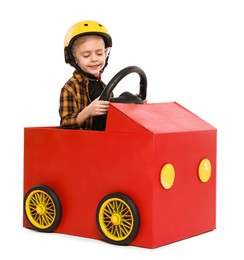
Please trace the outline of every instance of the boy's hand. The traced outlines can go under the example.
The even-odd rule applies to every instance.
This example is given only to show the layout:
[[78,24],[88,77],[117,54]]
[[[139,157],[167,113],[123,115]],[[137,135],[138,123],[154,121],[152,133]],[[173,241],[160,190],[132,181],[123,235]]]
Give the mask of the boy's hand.
[[109,103],[109,101],[99,100],[99,98],[96,99],[86,108],[88,113],[91,117],[94,116],[102,115],[106,113],[107,113],[109,106],[110,101]]

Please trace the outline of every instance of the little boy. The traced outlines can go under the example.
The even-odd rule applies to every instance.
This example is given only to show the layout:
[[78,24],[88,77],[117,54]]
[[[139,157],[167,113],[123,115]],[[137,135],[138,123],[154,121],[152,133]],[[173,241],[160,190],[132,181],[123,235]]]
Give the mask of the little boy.
[[109,105],[109,101],[98,100],[105,86],[101,79],[101,74],[106,66],[108,61],[110,48],[112,47],[112,39],[105,27],[96,21],[83,21],[73,25],[68,31],[65,38],[64,46],[65,62],[68,63],[75,68],[73,75],[65,84],[61,90],[59,112],[61,120],[60,121],[60,126],[64,128],[68,128],[90,130],[104,130],[106,122],[106,115]]

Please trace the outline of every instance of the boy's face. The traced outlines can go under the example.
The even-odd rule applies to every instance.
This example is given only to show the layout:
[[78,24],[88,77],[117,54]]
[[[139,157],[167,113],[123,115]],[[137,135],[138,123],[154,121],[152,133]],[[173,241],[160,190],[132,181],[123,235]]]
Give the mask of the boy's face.
[[97,76],[99,75],[100,71],[104,66],[105,65],[106,53],[105,45],[103,39],[100,37],[89,37],[89,38],[85,40],[86,41],[80,43],[75,47],[73,55],[74,55],[76,61],[79,66],[83,71],[92,75]]

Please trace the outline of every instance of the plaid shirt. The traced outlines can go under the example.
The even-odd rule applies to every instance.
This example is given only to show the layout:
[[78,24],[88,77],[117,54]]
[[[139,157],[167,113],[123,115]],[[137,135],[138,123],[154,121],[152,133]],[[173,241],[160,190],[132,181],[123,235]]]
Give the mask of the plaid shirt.
[[[83,110],[87,106],[91,103],[91,99],[89,95],[89,91],[88,87],[89,83],[89,78],[86,76],[81,74],[76,70],[75,70],[72,77],[67,81],[61,90],[60,96],[60,100],[59,113],[61,119],[60,122],[60,126],[64,128],[71,128],[75,129],[80,128],[76,122],[76,117],[78,116],[79,112]],[[92,130],[93,119],[91,116],[81,127],[82,129],[87,130]],[[103,89],[106,85],[100,80]]]

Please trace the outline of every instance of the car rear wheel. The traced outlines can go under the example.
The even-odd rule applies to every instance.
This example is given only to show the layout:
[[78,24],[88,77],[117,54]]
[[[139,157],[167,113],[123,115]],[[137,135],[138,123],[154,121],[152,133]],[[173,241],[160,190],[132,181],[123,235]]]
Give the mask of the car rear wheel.
[[59,224],[61,220],[62,213],[62,209],[61,204],[59,198],[55,192],[49,187],[44,185],[33,186],[25,195],[24,198],[24,212],[27,219],[32,228],[37,231],[46,232],[50,232],[54,231]]
[[100,232],[107,242],[114,244],[120,245],[124,245],[128,244],[133,241],[137,234],[139,229],[140,223],[140,219],[138,210],[135,203],[127,195],[120,193],[113,193],[105,196],[100,202],[97,208],[96,217],[98,228]]

